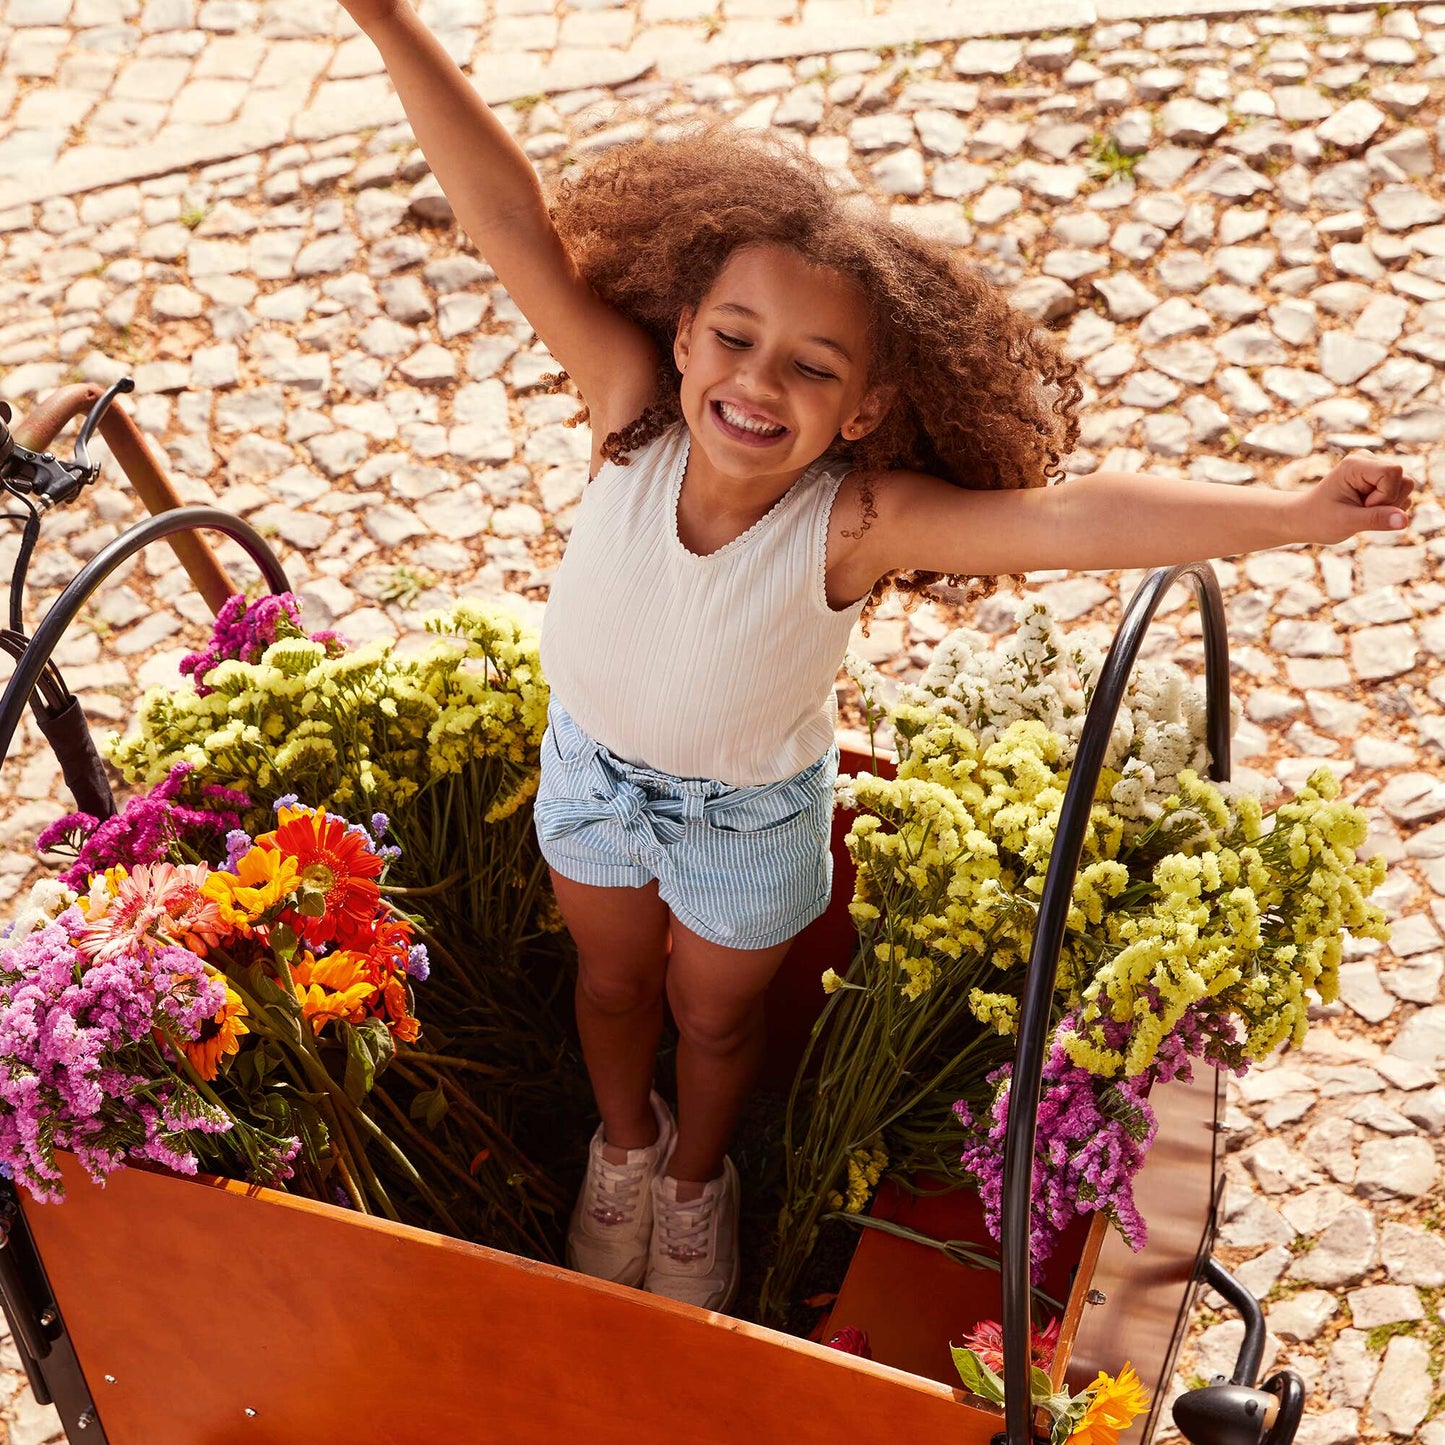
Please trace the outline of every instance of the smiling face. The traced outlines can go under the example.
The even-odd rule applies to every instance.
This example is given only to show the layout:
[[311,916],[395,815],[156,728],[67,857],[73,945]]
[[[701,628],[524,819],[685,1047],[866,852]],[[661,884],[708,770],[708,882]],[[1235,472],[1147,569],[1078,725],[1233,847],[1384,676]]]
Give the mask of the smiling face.
[[886,413],[887,392],[869,387],[866,302],[855,284],[835,271],[814,265],[790,247],[772,244],[743,247],[733,252],[696,311],[682,314],[673,353],[682,376],[681,407],[693,437],[717,471],[730,475],[769,476],[803,471],[841,435],[853,441],[872,430]]

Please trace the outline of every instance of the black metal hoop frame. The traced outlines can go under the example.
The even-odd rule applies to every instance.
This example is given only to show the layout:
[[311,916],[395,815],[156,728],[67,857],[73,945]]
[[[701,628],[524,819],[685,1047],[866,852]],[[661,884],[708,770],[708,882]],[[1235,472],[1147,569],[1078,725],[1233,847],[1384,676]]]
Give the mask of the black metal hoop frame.
[[153,542],[185,531],[218,531],[238,542],[256,564],[272,593],[290,590],[284,569],[262,536],[249,524],[215,507],[190,506],[160,513],[135,525],[98,552],[63,590],[36,629],[0,699],[0,761],[6,756],[26,705],[63,634],[93,594],[117,568]]
[[1031,1203],[1038,1109],[1060,953],[1083,841],[1113,726],[1148,626],[1173,585],[1188,578],[1202,613],[1206,687],[1206,730],[1212,780],[1227,781],[1230,768],[1229,663],[1223,601],[1217,578],[1208,562],[1194,562],[1151,572],[1131,599],[1103,667],[1088,710],[1065,797],[1039,907],[1022,1000],[1004,1153],[1001,1219],[1001,1266],[1006,1445],[1033,1445],[1029,1359]]

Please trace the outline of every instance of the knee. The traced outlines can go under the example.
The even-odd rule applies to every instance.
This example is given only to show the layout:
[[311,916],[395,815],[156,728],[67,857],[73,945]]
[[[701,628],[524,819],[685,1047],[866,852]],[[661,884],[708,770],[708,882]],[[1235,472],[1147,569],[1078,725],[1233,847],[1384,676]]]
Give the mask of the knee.
[[670,1002],[680,1038],[691,1048],[705,1054],[724,1056],[736,1053],[754,1041],[763,1027],[762,1001],[754,1001],[741,1010],[721,1009],[715,1005],[672,998]]
[[579,968],[577,989],[579,998],[596,1013],[611,1016],[622,1016],[654,1007],[660,1002],[662,991],[661,981],[646,977],[621,976],[588,969],[584,960]]

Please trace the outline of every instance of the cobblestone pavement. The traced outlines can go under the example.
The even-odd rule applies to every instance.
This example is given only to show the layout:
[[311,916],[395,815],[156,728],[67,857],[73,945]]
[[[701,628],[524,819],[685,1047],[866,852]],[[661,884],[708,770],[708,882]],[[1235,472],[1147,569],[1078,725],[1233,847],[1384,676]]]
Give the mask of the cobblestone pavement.
[[[1396,1438],[1445,1445],[1445,1254],[1438,1199],[1445,1106],[1441,928],[1445,926],[1445,587],[1437,577],[1445,546],[1445,190],[1439,183],[1445,5],[1340,7],[1267,15],[1244,3],[893,4],[845,0],[642,0],[632,4],[445,0],[427,8],[547,177],[638,132],[720,109],[745,126],[774,126],[904,220],[962,246],[1030,311],[1066,334],[1090,388],[1076,473],[1101,465],[1289,488],[1310,482],[1351,446],[1399,454],[1423,487],[1413,530],[1329,549],[1287,549],[1221,565],[1243,712],[1236,762],[1294,783],[1324,760],[1371,813],[1396,929],[1391,947],[1353,946],[1342,989],[1304,1049],[1255,1072],[1235,1091],[1221,1253],[1267,1305],[1273,1356],[1302,1370],[1311,1386],[1305,1445]],[[352,638],[415,633],[421,612],[459,591],[513,597],[538,610],[585,478],[587,437],[561,425],[573,402],[538,389],[551,364],[511,301],[457,234],[366,42],[328,0],[0,0],[0,394],[20,404],[67,381],[137,377],[133,411],[165,456],[182,496],[242,513],[276,542],[314,626],[335,625]],[[99,731],[125,726],[143,685],[171,680],[207,617],[167,550],[152,548],[104,589],[56,655]],[[28,883],[33,836],[63,802],[53,763],[28,728],[6,770],[0,841],[0,908]],[[82,507],[50,517],[33,575],[41,603],[140,512],[114,467]],[[1044,574],[1031,581],[1073,625],[1111,630],[1134,576]],[[916,668],[959,611],[942,600],[911,615],[885,608],[865,649],[897,672]],[[29,1445],[58,1438],[55,1417],[25,1393],[8,1340],[0,1351],[9,1439]],[[1179,1369],[1181,1384],[1230,1367],[1240,1327],[1204,1307]],[[1198,622],[1181,596],[1156,625],[1150,648],[1198,662]],[[969,613],[991,631],[1007,626],[1011,604],[996,598]],[[1152,8],[1216,18],[1119,20]]]

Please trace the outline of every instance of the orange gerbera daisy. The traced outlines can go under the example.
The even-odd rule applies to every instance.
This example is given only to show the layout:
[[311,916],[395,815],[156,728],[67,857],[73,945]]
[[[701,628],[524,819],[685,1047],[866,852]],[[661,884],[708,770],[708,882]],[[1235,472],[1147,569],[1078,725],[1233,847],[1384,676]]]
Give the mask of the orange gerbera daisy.
[[368,955],[349,950],[339,950],[319,960],[308,952],[300,954],[291,964],[292,975],[304,1017],[318,1033],[329,1020],[338,1019],[354,1023],[361,1022],[377,992],[377,985],[370,976]]
[[1149,1397],[1131,1364],[1126,1364],[1116,1379],[1101,1371],[1091,1388],[1093,1393],[1086,1412],[1069,1437],[1069,1445],[1117,1445],[1120,1433],[1148,1408]]
[[225,1002],[215,1015],[202,1024],[199,1035],[195,1040],[182,1042],[181,1047],[201,1078],[207,1081],[213,1080],[218,1072],[222,1056],[237,1054],[239,1046],[239,1037],[250,1032],[244,1021],[246,1010],[239,995],[227,984]]
[[376,880],[385,863],[370,847],[363,833],[319,809],[287,806],[280,811],[277,829],[256,839],[257,846],[290,855],[297,863],[296,891],[320,900],[320,914],[300,910],[286,920],[313,946],[333,940],[348,944],[367,934],[380,902],[380,891]]

